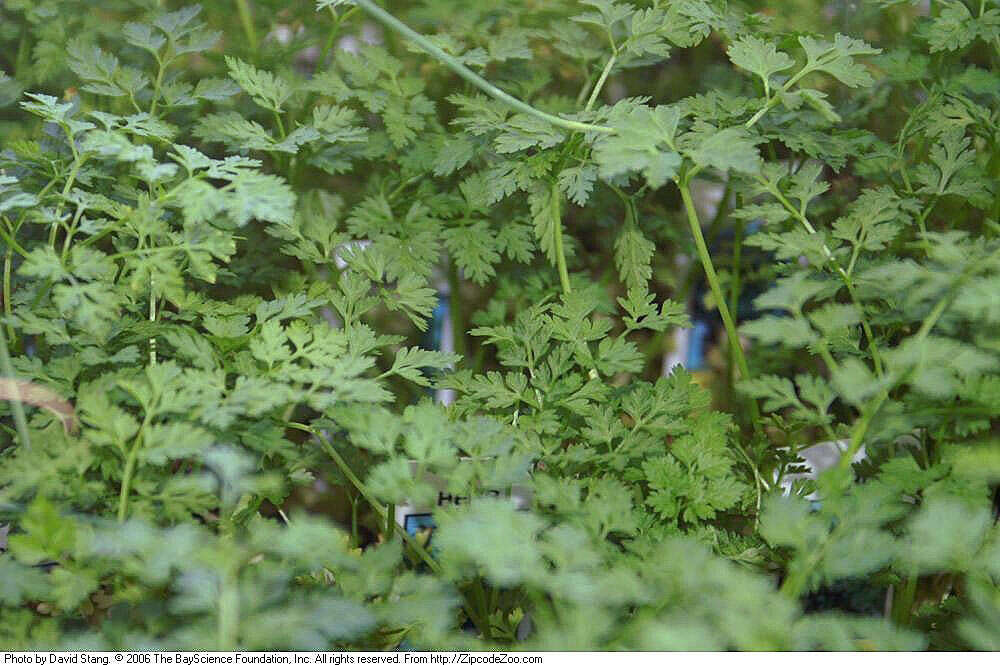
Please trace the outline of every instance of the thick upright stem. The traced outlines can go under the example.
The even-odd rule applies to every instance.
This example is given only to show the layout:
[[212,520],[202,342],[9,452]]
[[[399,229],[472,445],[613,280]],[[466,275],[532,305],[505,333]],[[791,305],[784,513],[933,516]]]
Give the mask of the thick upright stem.
[[[691,231],[701,263],[724,325],[730,348],[742,378],[747,379],[751,377],[746,359],[739,338],[735,323],[732,317],[709,251],[705,241],[687,180],[682,178],[677,181],[677,185],[681,194]],[[759,412],[756,402],[751,400],[751,415],[756,423]]]

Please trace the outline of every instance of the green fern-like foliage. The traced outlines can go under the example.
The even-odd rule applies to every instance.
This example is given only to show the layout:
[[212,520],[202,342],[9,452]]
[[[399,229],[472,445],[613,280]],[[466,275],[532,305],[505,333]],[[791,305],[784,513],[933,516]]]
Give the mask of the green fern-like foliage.
[[[1000,536],[992,503],[1000,477],[1000,39],[997,1],[936,3],[928,16],[905,2],[829,10],[816,0],[671,0],[522,2],[210,1],[9,1],[0,6],[0,343],[0,535],[0,649],[296,650],[387,649],[673,650],[996,649],[1000,625]],[[690,325],[709,330],[706,370],[663,366]],[[456,499],[433,509],[433,533],[401,528],[393,506],[432,506],[442,494]],[[837,440],[843,453],[826,472],[810,475],[800,451]],[[858,589],[866,610],[822,605],[840,589]]]

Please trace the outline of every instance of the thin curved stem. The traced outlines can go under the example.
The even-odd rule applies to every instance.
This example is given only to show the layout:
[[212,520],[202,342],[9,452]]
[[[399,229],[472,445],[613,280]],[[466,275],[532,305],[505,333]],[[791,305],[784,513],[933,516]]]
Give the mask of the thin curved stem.
[[[378,517],[384,522],[388,522],[388,512],[385,506],[373,497],[370,491],[367,487],[354,472],[343,458],[323,435],[314,428],[297,422],[287,422],[287,426],[312,434],[321,447],[334,462],[343,474],[375,512]],[[438,573],[441,572],[440,564],[408,533],[392,519],[392,524],[405,543],[410,546],[430,569]]]
[[[150,279],[150,289],[148,315],[150,324],[155,324],[156,320],[156,287],[155,278],[151,274]],[[150,365],[155,365],[157,361],[157,347],[155,330],[149,339],[149,353]]]
[[[9,319],[12,315],[12,305],[11,300],[12,294],[11,279],[11,275],[13,259],[12,251],[9,246],[4,258],[3,275],[3,311],[5,316]],[[16,343],[16,336],[12,327],[8,324],[8,331],[10,340]]]
[[[340,454],[333,447],[323,434],[314,428],[304,424],[295,422],[286,422],[288,426],[301,431],[309,432],[334,462],[343,474],[370,506],[386,526],[388,536],[388,529],[394,528],[403,540],[433,572],[439,575],[443,572],[440,564],[433,558],[427,550],[393,519],[391,512],[380,502],[375,499],[367,487],[354,472]],[[484,635],[489,635],[488,617],[483,619],[473,608],[474,604],[470,599],[466,598],[463,608]]]
[[[845,471],[851,464],[854,457],[860,449],[869,426],[872,420],[889,396],[890,386],[886,386],[862,414],[853,431],[848,448],[842,455],[839,462],[839,467]],[[950,293],[942,297],[928,316],[914,337],[917,341],[924,341],[951,302]],[[959,280],[959,284],[965,281],[964,278]],[[893,383],[899,384],[899,380]]]
[[613,128],[585,123],[562,118],[535,108],[505,92],[474,72],[426,38],[400,21],[396,17],[382,9],[371,0],[353,0],[362,10],[394,31],[411,40],[426,52],[462,78],[492,97],[507,104],[517,110],[548,122],[553,125],[574,131],[613,133]]
[[[871,421],[884,403],[888,399],[890,390],[904,380],[913,369],[911,368],[905,375],[898,378],[892,385],[886,386],[864,412],[855,427],[848,448],[841,457],[838,467],[843,470],[848,469],[855,454],[859,451]],[[976,275],[982,265],[994,259],[1000,250],[998,250],[981,262],[977,263],[973,268],[964,272],[955,282],[944,296],[938,301],[912,339],[920,343],[926,340],[932,330],[953,300],[954,293],[969,279]]]
[[70,172],[61,193],[60,199],[56,207],[55,216],[56,220],[53,224],[50,230],[49,243],[54,249],[58,229],[59,219],[64,203],[68,198],[74,184],[85,159],[77,154],[75,158]]
[[600,93],[604,86],[609,75],[617,61],[617,53],[613,53],[609,58],[602,72],[591,93],[584,110],[589,111],[592,109]]
[[[873,331],[868,321],[863,315],[863,309],[857,295],[851,273],[853,266],[853,259],[851,267],[846,271],[836,259],[826,243],[822,244],[823,253],[827,261],[832,265],[844,284],[852,301],[856,307],[860,316],[860,322],[869,346],[876,375],[880,377],[884,375],[884,366]],[[764,179],[760,179],[761,184],[770,192],[803,227],[811,235],[815,235],[817,231],[805,216],[802,211],[791,203],[788,199],[777,187],[773,186]]]
[[159,100],[161,88],[166,67],[166,63],[157,56],[158,72],[154,84],[149,112],[150,116],[156,116],[156,112]]
[[326,61],[333,47],[336,37],[339,33],[340,26],[349,16],[356,12],[358,8],[355,6],[348,9],[342,14],[338,15],[333,6],[329,6],[329,11],[333,18],[334,24],[328,35],[327,39],[317,61],[317,71],[326,64]]
[[772,95],[768,92],[769,97],[765,100],[765,105],[754,114],[745,124],[745,128],[749,129],[755,125],[768,111],[779,103],[781,98],[780,93],[788,92],[794,84],[798,82],[803,77],[816,69],[815,63],[807,63],[801,70],[786,81],[782,86],[779,93]]
[[578,107],[584,104],[586,98],[591,89],[593,81],[593,76],[590,72],[588,66],[584,65],[583,68],[583,74],[585,81],[578,94],[575,101],[575,105]]

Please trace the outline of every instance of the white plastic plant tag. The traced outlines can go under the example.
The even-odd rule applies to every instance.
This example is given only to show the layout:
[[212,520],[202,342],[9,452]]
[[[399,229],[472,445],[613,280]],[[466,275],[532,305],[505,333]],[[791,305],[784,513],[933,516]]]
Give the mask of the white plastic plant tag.
[[[837,464],[850,445],[850,439],[842,439],[821,442],[798,451],[798,455],[802,458],[808,471],[804,473],[795,473],[785,474],[780,481],[785,494],[790,494],[794,481],[802,479],[815,479],[823,472]],[[866,458],[866,451],[863,445],[852,459],[852,463],[856,463]],[[811,501],[818,501],[820,497],[817,493],[813,492],[805,498]]]
[[[447,488],[447,482],[445,478],[425,472],[423,477],[437,489],[437,495],[432,505],[417,505],[409,501],[395,506],[395,521],[412,537],[422,532],[434,529],[433,511],[438,508],[452,506],[458,507],[465,506],[480,498],[507,498],[513,502],[516,510],[528,510],[531,505],[532,494],[530,488],[524,485],[515,484],[505,488],[489,489],[479,495],[460,495],[450,492]],[[418,464],[414,461],[410,461],[411,473],[416,473]],[[470,462],[471,458],[461,458],[460,463]]]

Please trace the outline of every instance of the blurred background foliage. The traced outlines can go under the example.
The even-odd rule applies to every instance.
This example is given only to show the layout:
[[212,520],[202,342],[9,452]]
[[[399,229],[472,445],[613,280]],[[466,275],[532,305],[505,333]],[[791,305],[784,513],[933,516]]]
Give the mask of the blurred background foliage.
[[[764,491],[762,479],[802,470],[798,449],[827,438],[848,437],[866,398],[838,400],[817,418],[779,399],[767,421],[753,422],[675,188],[640,187],[622,199],[613,187],[595,186],[585,206],[565,204],[563,239],[576,294],[553,322],[530,313],[559,290],[559,277],[531,238],[529,209],[520,198],[481,205],[490,181],[428,175],[455,127],[472,127],[478,112],[453,96],[474,92],[444,67],[346,2],[204,0],[197,19],[219,38],[176,61],[161,84],[181,97],[195,82],[229,77],[228,56],[295,83],[293,101],[273,113],[244,94],[207,95],[162,112],[174,138],[217,159],[247,154],[286,181],[296,197],[296,223],[322,261],[266,223],[239,227],[239,247],[211,283],[184,283],[191,314],[179,306],[169,326],[213,325],[272,307],[276,321],[344,322],[330,292],[352,293],[331,258],[333,246],[374,236],[384,220],[366,201],[384,195],[391,223],[405,218],[417,200],[431,217],[530,229],[478,275],[455,265],[456,249],[413,260],[434,292],[418,294],[420,313],[376,298],[363,316],[381,346],[441,348],[446,326],[468,373],[440,386],[461,394],[449,413],[424,409],[434,393],[415,365],[397,372],[400,355],[367,353],[374,369],[336,366],[352,395],[334,408],[262,390],[251,395],[286,417],[263,417],[244,403],[240,424],[220,426],[231,445],[204,456],[172,457],[168,486],[137,485],[130,521],[120,520],[121,459],[75,450],[56,453],[64,434],[36,415],[31,425],[52,469],[8,446],[0,457],[3,519],[15,525],[8,555],[0,555],[0,648],[327,649],[332,645],[360,648],[704,649],[996,649],[1000,632],[1000,540],[986,497],[997,486],[997,375],[977,376],[940,400],[912,401],[885,416],[885,436],[856,469],[860,484],[829,480],[821,507],[782,498],[776,482]],[[977,171],[987,183],[978,208],[961,196],[943,198],[927,221],[930,232],[962,231],[996,244],[999,40],[997,3],[772,1],[707,3],[739,31],[757,32],[788,53],[800,53],[798,36],[852,35],[884,51],[869,59],[874,85],[856,90],[817,75],[811,83],[840,115],[822,152],[828,192],[809,209],[816,226],[828,229],[867,188],[897,185],[901,162],[927,163],[936,138],[927,129],[949,93],[969,101]],[[695,355],[674,325],[628,331],[641,356],[605,378],[609,391],[589,398],[628,413],[632,381],[663,409],[648,416],[670,422],[627,439],[645,452],[630,459],[549,449],[550,474],[537,472],[533,513],[486,502],[446,515],[428,550],[399,541],[380,505],[430,486],[411,481],[405,458],[425,454],[428,466],[480,486],[520,476],[546,438],[523,440],[494,423],[522,417],[472,379],[495,382],[510,365],[501,328],[558,339],[558,317],[572,322],[575,310],[625,336],[615,299],[627,296],[615,259],[625,203],[634,206],[641,233],[653,244],[648,287],[658,303],[670,299],[704,329],[704,352]],[[52,160],[60,137],[18,106],[27,91],[72,104],[73,112],[132,113],[127,96],[96,93],[94,45],[117,58],[121,72],[157,77],[151,55],[123,38],[123,25],[180,10],[186,3],[146,0],[6,0],[0,4],[0,131],[7,163]],[[489,81],[542,109],[561,114],[579,108],[602,73],[606,46],[569,17],[589,8],[568,0],[393,2],[386,9],[478,66]],[[600,92],[599,106],[642,95],[661,105],[698,96],[706,110],[760,91],[726,56],[733,39],[722,20],[702,39],[651,63],[638,59],[613,70]],[[707,170],[691,186],[720,278],[741,323],[762,316],[753,300],[797,268],[742,239],[760,220],[734,214],[756,195],[745,183]],[[370,130],[365,141],[306,157],[224,141],[205,118],[232,111],[281,137],[313,121],[315,108],[340,82],[371,95],[356,122]],[[111,395],[120,375],[92,367],[60,386],[75,399],[87,432],[111,438],[136,415],[135,401],[76,395],[77,388]],[[753,341],[752,374],[791,377],[825,371],[812,349]],[[143,412],[159,428],[200,405],[181,376],[147,374],[136,360],[130,380],[181,395]],[[574,440],[601,437],[568,400],[524,427]],[[217,332],[207,353],[237,375],[257,377],[241,334]],[[60,385],[41,365],[58,355],[30,326],[11,340],[20,365]],[[769,164],[804,163],[775,127],[759,149]],[[897,319],[880,310],[885,343],[912,337],[926,311]],[[457,470],[470,440],[500,461],[471,471]],[[912,228],[891,249],[900,259],[927,260]],[[984,293],[970,308],[988,308],[998,269],[989,257]],[[323,344],[342,349],[358,340],[316,338],[315,367],[324,366]],[[194,364],[183,338],[162,336],[180,363]],[[950,411],[938,421],[908,421],[914,406]],[[985,329],[976,343],[996,357],[998,330]],[[920,438],[910,456],[894,435],[909,428]],[[833,352],[868,358],[854,336]],[[378,496],[374,502],[349,478],[353,467]],[[671,457],[642,458],[669,439],[676,447]],[[584,365],[563,358],[565,373],[591,377]],[[970,314],[948,330],[957,339],[978,315]],[[661,379],[679,358],[692,371]],[[40,226],[27,229],[22,244],[45,239]],[[800,499],[818,488],[808,480],[793,487]],[[441,449],[420,439],[419,432],[440,433]],[[983,27],[979,39],[962,36],[974,19]],[[138,326],[129,344],[158,334]],[[398,241],[418,254],[417,234]],[[309,445],[333,432],[334,447]],[[621,424],[607,418],[608,443]]]

